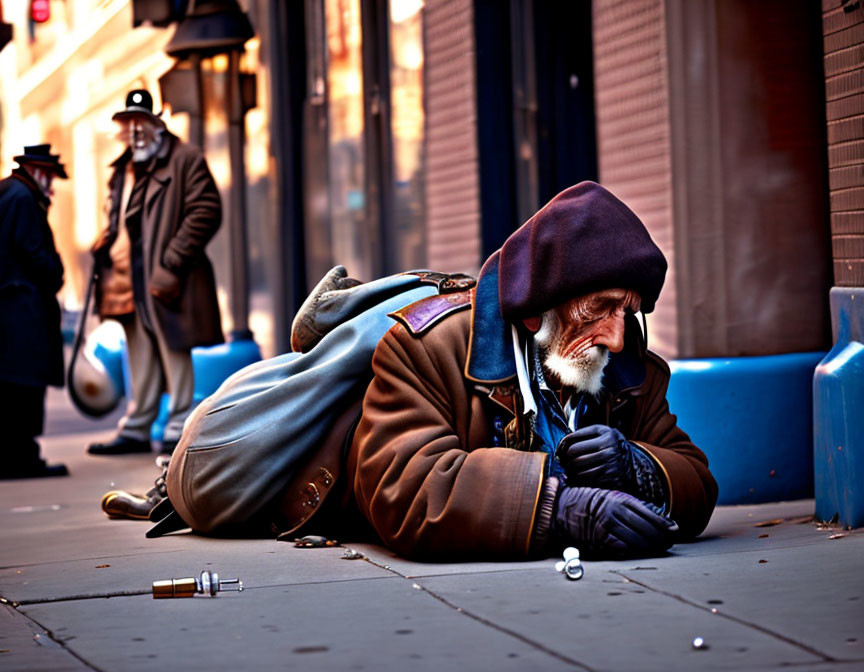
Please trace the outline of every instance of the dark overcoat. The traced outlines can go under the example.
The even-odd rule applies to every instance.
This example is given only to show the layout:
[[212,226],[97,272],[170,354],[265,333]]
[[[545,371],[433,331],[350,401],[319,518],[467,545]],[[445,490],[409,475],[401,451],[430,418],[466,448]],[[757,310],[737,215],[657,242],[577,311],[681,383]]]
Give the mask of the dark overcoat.
[[[205,252],[205,248],[221,224],[221,200],[215,183],[201,151],[165,131],[160,149],[148,165],[149,179],[146,191],[141,225],[145,280],[148,289],[155,280],[164,284],[165,280],[179,282],[179,295],[175,300],[167,301],[153,297],[154,327],[160,330],[171,349],[181,351],[197,346],[215,345],[224,341],[212,265]],[[124,174],[131,154],[128,150],[112,164],[114,172],[110,181],[109,225],[115,236],[119,228]]]
[[62,387],[64,378],[60,309],[55,293],[63,286],[64,268],[55,247],[53,235],[47,219],[47,209],[50,202],[29,175],[21,169],[16,169],[10,177],[0,181],[0,381],[38,387],[49,385]]

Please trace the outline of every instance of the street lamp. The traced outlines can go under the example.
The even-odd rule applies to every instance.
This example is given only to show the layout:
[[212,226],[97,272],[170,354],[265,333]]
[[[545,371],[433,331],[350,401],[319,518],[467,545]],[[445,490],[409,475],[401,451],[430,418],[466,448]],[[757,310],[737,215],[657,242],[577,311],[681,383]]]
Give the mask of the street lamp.
[[255,35],[247,15],[240,10],[235,0],[190,0],[189,9],[165,49],[166,53],[181,62],[160,80],[163,100],[170,102],[174,110],[190,112],[190,140],[204,148],[204,97],[201,60],[225,53],[228,57],[227,107],[231,184],[229,218],[231,311],[233,323],[232,340],[251,340],[252,334],[248,327],[249,304],[248,250],[246,226],[246,182],[244,158],[244,113],[254,105],[254,75],[240,74],[240,58],[247,40]]

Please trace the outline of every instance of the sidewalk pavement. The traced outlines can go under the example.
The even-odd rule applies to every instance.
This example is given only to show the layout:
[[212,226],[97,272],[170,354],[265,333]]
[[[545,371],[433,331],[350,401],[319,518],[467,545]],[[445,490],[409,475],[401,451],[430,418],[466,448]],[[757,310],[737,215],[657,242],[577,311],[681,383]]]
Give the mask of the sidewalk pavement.
[[[111,438],[115,417],[96,423],[76,416],[62,392],[51,390],[43,452],[50,460],[68,463],[70,478],[0,482],[0,671],[175,670],[519,670],[864,670],[864,534],[812,524],[813,500],[718,509],[705,533],[695,542],[678,545],[664,558],[617,562],[585,562],[584,578],[571,582],[554,570],[555,559],[533,562],[425,564],[400,559],[378,545],[354,545],[367,559],[342,560],[343,548],[303,549],[271,540],[228,540],[181,534],[153,540],[144,539],[147,522],[106,519],[99,507],[101,495],[111,488],[146,491],[159,472],[150,456],[92,457],[83,452],[89,441]],[[245,591],[190,599],[154,600],[149,592],[153,580],[198,576],[204,568],[244,580]]]

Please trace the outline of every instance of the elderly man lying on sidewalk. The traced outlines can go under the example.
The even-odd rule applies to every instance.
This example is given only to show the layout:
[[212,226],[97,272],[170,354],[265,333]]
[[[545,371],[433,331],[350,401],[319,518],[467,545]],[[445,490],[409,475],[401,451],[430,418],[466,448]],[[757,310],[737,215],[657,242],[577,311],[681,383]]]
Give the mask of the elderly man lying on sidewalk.
[[698,535],[708,522],[718,494],[705,457],[676,425],[665,398],[670,370],[660,358],[648,351],[637,314],[652,312],[665,277],[666,261],[637,216],[603,187],[587,181],[562,192],[516,232],[485,264],[476,283],[469,277],[416,270],[363,284],[345,277],[345,268],[335,267],[312,292],[294,320],[292,351],[236,372],[190,415],[161,485],[137,501],[106,494],[103,506],[110,515],[132,515],[139,509],[157,523],[147,536],[158,536],[185,527],[209,534],[269,528],[285,540],[314,531],[356,538],[370,523],[381,540],[400,554],[423,559],[536,557],[573,544],[587,555],[628,556],[662,553],[678,539]]
[[717,488],[704,455],[677,425],[665,398],[670,373],[665,361],[647,349],[636,312],[651,313],[664,281],[667,263],[637,216],[602,186],[587,181],[563,191],[518,230],[487,261],[470,296],[470,311],[451,311],[431,327],[414,329],[411,314],[387,332],[373,355],[374,377],[363,401],[362,418],[354,436],[347,467],[357,505],[386,545],[406,556],[425,559],[532,557],[574,544],[587,554],[620,557],[661,553],[679,539],[695,536],[704,529],[715,505]]

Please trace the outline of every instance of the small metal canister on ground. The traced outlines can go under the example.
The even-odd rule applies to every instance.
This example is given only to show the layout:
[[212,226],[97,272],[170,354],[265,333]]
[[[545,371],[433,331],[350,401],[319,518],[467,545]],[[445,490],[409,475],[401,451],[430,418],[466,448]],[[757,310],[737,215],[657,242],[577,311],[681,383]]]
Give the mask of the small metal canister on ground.
[[152,587],[153,599],[178,598],[192,597],[198,594],[216,596],[218,592],[226,590],[240,592],[244,589],[241,579],[232,579],[220,580],[218,573],[203,570],[199,578],[189,577],[185,578],[154,581]]
[[579,550],[574,547],[569,547],[564,550],[563,556],[563,560],[556,563],[555,567],[556,571],[562,573],[570,580],[580,580],[584,574],[584,569],[581,563]]

